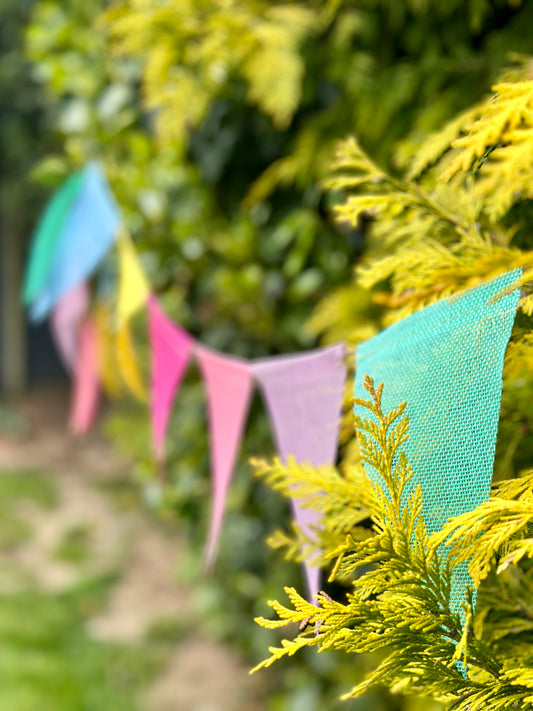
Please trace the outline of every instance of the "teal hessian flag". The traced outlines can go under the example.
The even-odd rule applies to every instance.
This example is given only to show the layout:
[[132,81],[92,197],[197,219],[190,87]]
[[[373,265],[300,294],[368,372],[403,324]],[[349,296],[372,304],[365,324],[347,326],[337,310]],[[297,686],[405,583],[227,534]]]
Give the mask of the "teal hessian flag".
[[[417,484],[421,485],[423,497],[423,517],[429,534],[440,530],[448,518],[472,510],[488,498],[491,484],[502,388],[502,371],[505,350],[510,337],[520,293],[520,289],[509,290],[521,274],[518,268],[492,281],[434,304],[397,323],[357,348],[355,397],[366,399],[369,395],[363,387],[364,375],[372,376],[375,386],[384,382],[382,408],[386,413],[404,401],[409,419],[409,438],[403,448],[414,474],[407,495]],[[455,569],[452,585],[450,604],[453,611],[460,612],[465,596],[465,586],[472,583],[465,564]],[[356,404],[354,412],[362,418],[372,417],[367,410]],[[381,478],[371,466],[366,466],[367,474],[376,482]]]

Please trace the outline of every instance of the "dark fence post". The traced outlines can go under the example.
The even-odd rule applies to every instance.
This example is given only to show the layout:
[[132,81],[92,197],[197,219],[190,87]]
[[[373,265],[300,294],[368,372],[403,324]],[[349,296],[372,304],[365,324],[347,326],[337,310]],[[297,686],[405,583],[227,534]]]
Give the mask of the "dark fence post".
[[0,198],[1,211],[0,218],[0,302],[1,316],[0,320],[1,336],[0,373],[2,389],[7,392],[20,392],[27,386],[26,318],[21,301],[21,289],[23,266],[23,239],[16,215],[9,209],[5,192]]

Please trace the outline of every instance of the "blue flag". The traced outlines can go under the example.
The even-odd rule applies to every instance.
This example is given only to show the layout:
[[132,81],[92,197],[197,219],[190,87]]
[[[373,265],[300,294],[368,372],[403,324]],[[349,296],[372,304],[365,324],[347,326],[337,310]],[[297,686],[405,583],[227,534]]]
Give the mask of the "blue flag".
[[54,243],[54,252],[49,261],[46,278],[30,307],[30,320],[37,322],[44,319],[63,295],[78,283],[87,279],[97,267],[113,244],[121,221],[119,210],[99,164],[89,164],[84,170],[82,176],[82,184],[62,224],[58,226],[59,233]]

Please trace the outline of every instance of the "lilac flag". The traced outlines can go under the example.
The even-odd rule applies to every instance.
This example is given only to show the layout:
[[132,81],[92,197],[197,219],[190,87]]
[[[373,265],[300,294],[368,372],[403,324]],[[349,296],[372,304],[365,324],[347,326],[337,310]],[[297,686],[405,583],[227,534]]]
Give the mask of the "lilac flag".
[[152,355],[151,404],[154,453],[157,460],[161,461],[164,457],[164,445],[169,416],[176,393],[185,374],[194,342],[193,338],[185,331],[175,324],[165,315],[154,296],[150,296],[148,301],[149,319],[149,331]]
[[43,320],[59,300],[75,285],[89,277],[104,257],[113,244],[120,222],[119,210],[99,164],[91,164],[84,169],[82,186],[60,228],[60,233],[54,247],[54,253],[50,261],[47,276],[39,292],[30,307],[30,319],[36,322]]
[[[279,454],[284,461],[291,455],[300,463],[308,462],[315,466],[335,463],[338,442],[339,422],[342,405],[346,373],[344,344],[286,357],[278,356],[259,360],[253,363],[252,372],[259,382],[264,395],[272,424]],[[313,537],[312,527],[318,525],[319,513],[300,506],[299,500],[293,500],[293,509],[296,521],[306,535]],[[318,593],[320,585],[320,569],[307,563],[305,569],[309,599]]]
[[80,325],[89,308],[89,290],[86,282],[80,282],[64,296],[60,300],[53,310],[50,319],[50,327],[53,339],[64,366],[70,374],[75,372],[78,355],[78,345]]
[[252,378],[249,365],[246,361],[217,354],[202,347],[197,347],[196,353],[207,390],[209,411],[210,443],[212,480],[214,496],[213,510],[206,553],[206,569],[211,568],[216,556],[226,497],[243,432],[248,411],[252,386]]

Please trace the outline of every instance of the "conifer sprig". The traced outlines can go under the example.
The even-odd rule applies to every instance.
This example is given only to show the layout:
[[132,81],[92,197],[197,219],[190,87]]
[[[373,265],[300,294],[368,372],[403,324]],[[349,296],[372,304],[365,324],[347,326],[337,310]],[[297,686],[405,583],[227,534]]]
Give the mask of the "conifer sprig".
[[[358,265],[354,289],[372,289],[375,303],[388,309],[383,322],[388,325],[435,301],[517,268],[523,269],[521,284],[523,292],[519,307],[528,316],[533,315],[533,255],[524,228],[531,198],[531,157],[533,142],[533,85],[529,62],[517,81],[503,81],[494,86],[492,95],[467,110],[421,144],[403,180],[379,167],[362,149],[355,138],[348,138],[339,144],[336,160],[324,185],[342,199],[335,209],[339,222],[360,225],[364,216],[367,249],[364,262]],[[349,306],[335,293],[328,298],[336,309],[336,314],[318,312],[313,320],[314,331],[328,334],[348,320]],[[357,332],[352,325],[344,334],[349,337],[351,329],[357,339]],[[360,338],[369,337],[367,325]]]
[[479,231],[475,223],[475,214],[457,210],[458,204],[453,205],[455,209],[450,209],[450,202],[445,199],[446,190],[442,189],[438,192],[432,194],[413,181],[403,181],[394,177],[378,167],[363,151],[353,136],[340,143],[337,153],[337,158],[332,167],[332,176],[324,182],[324,187],[333,190],[350,190],[344,202],[337,207],[338,218],[342,221],[346,220],[356,225],[363,212],[399,222],[403,221],[406,217],[424,221],[427,229],[430,223],[437,231],[446,231],[460,237],[476,235]]
[[498,564],[497,571],[501,572],[511,565],[516,564],[524,557],[533,558],[533,552],[533,471],[521,478],[500,483],[496,488],[496,494],[474,510],[453,519],[437,534],[432,537],[432,546],[438,546],[445,542],[450,546],[450,553],[456,562],[469,561],[469,570],[476,585],[486,578],[494,564]]
[[307,463],[299,464],[291,456],[284,465],[278,457],[271,462],[259,459],[251,459],[255,475],[266,480],[270,486],[288,498],[297,499],[300,506],[314,509],[322,514],[323,524],[313,537],[308,536],[294,523],[290,532],[277,530],[268,538],[269,545],[276,549],[283,549],[286,559],[296,561],[312,558],[317,562],[321,559],[324,564],[337,555],[340,540],[344,540],[347,535],[354,535],[360,524],[369,517],[368,500],[371,492],[361,467],[354,466],[348,477],[343,477],[334,466],[323,466],[316,469]]
[[[316,647],[319,652],[337,649],[350,653],[380,653],[381,663],[345,696],[360,696],[375,684],[384,685],[397,692],[431,696],[447,703],[455,711],[491,711],[521,708],[533,701],[533,669],[516,642],[533,632],[533,611],[521,611],[512,597],[518,583],[524,591],[532,586],[527,573],[517,565],[517,555],[498,576],[493,565],[478,597],[477,612],[473,616],[473,590],[467,591],[463,618],[449,607],[452,574],[456,565],[473,551],[475,533],[468,539],[465,520],[453,520],[441,536],[429,537],[422,518],[422,493],[419,487],[407,486],[413,475],[402,448],[409,434],[404,403],[386,414],[382,409],[383,386],[375,387],[370,377],[363,382],[371,399],[356,402],[367,409],[369,416],[355,419],[363,459],[380,474],[367,483],[365,497],[373,527],[363,535],[358,524],[343,538],[339,530],[333,578],[351,576],[351,589],[343,603],[332,599],[323,591],[317,597],[318,606],[304,599],[293,588],[286,588],[290,603],[288,607],[276,601],[269,602],[279,619],[257,618],[258,624],[273,630],[295,622],[301,628],[294,640],[283,640],[280,646],[270,648],[271,656],[255,668],[266,667],[282,657],[292,655],[305,647]],[[532,498],[533,474],[517,482],[501,484],[491,505],[498,509],[498,498],[522,507]],[[475,520],[484,521],[487,528],[481,536],[481,549],[506,542],[496,520],[486,517],[485,505],[470,514]],[[283,471],[275,467],[271,477],[279,489],[290,495],[297,468],[293,463]],[[509,540],[527,530],[528,519],[506,529]],[[453,553],[445,558],[441,542],[449,537]],[[488,623],[495,614],[499,616],[501,634],[494,634],[495,626]],[[461,536],[465,538],[466,554],[459,555]],[[268,466],[263,463],[262,475],[269,479]],[[320,487],[320,475],[315,475],[313,486]],[[330,474],[323,479],[332,483]]]

